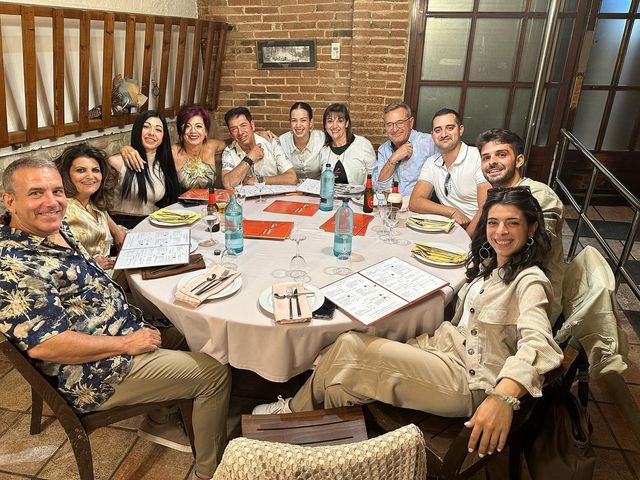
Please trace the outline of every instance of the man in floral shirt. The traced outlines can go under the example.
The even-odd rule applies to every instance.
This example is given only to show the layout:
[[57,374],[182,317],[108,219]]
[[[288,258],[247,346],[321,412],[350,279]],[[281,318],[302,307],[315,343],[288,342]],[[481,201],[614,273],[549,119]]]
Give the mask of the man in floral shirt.
[[42,372],[57,379],[56,387],[72,406],[80,412],[113,408],[119,405],[187,398],[194,398],[193,423],[195,439],[197,477],[207,478],[213,474],[226,443],[226,422],[230,385],[229,369],[206,354],[162,349],[160,332],[143,320],[137,309],[128,305],[123,292],[75,240],[63,218],[67,203],[61,177],[53,164],[46,160],[22,159],[8,165],[3,176],[3,199],[11,218],[9,225],[1,226],[0,249],[0,331],[31,358]]

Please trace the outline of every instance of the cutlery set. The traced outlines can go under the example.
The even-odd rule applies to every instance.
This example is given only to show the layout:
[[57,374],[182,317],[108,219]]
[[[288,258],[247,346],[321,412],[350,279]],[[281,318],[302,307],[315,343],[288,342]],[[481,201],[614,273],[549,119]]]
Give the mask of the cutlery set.
[[212,289],[227,279],[235,273],[230,274],[230,270],[226,269],[220,275],[214,274],[209,275],[206,280],[190,290],[193,294],[197,296],[202,294]]

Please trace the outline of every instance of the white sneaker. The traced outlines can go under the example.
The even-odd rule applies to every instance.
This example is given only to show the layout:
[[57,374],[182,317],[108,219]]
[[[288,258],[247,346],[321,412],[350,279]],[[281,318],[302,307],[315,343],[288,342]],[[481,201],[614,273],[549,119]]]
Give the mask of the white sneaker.
[[255,407],[252,412],[253,415],[278,414],[288,413],[292,413],[290,406],[290,401],[292,397],[285,399],[279,395],[278,397],[278,401],[271,403],[262,404]]

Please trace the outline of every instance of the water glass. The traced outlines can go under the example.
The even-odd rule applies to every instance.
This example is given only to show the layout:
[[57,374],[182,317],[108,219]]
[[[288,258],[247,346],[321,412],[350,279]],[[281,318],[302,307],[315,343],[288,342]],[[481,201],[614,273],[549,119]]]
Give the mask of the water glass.
[[234,270],[234,271],[238,271],[238,255],[233,249],[229,248],[224,248],[221,254],[220,263],[223,267]]

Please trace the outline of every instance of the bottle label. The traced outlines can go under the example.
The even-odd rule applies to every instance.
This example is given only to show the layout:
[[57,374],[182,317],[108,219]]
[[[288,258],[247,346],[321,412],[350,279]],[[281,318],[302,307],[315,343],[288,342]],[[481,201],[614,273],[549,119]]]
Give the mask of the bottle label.
[[373,195],[368,198],[367,204],[370,209],[373,209],[374,205],[374,197]]

